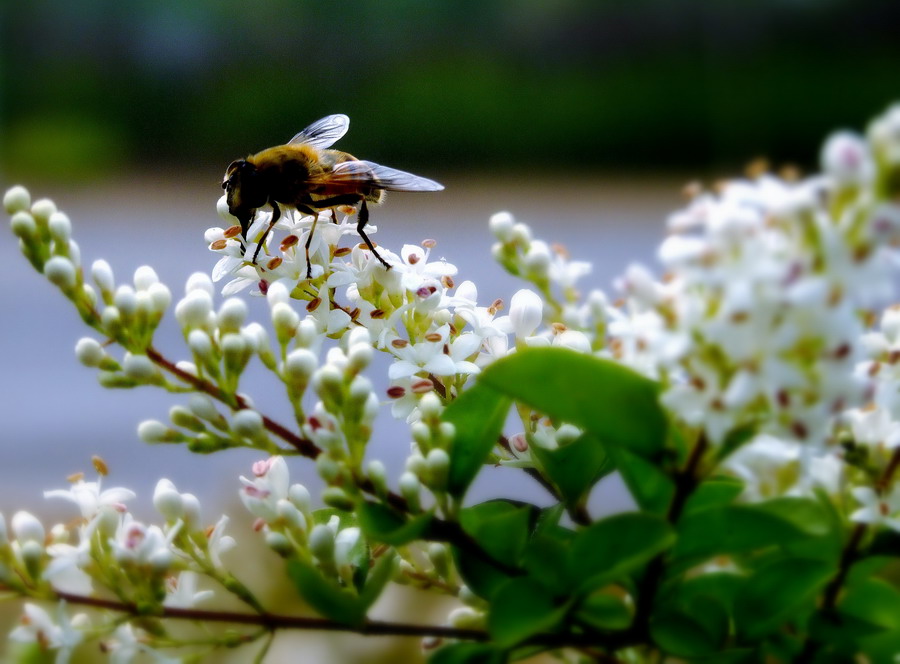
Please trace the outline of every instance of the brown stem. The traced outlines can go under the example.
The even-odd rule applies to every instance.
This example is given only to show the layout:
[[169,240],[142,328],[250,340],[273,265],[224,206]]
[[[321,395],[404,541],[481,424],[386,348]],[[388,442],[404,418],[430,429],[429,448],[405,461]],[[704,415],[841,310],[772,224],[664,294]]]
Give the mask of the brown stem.
[[[667,513],[667,521],[674,525],[679,519],[688,498],[696,487],[697,481],[697,469],[709,443],[705,434],[701,434],[694,446],[684,468],[673,475],[675,491]],[[654,600],[665,573],[665,552],[650,561],[637,589],[637,604],[633,624],[638,636],[642,639],[646,636]]]
[[[433,519],[430,533],[436,541],[443,541],[453,544],[466,553],[475,556],[509,575],[522,574],[521,570],[502,561],[497,560],[488,554],[475,539],[469,536],[457,523]],[[237,410],[250,407],[240,395],[230,395],[213,384],[179,368],[152,347],[147,347],[146,352],[149,359],[184,382]],[[311,441],[301,437],[270,418],[262,416],[263,423],[266,430],[282,439],[296,449],[302,455],[314,460],[323,451]],[[403,497],[390,491],[385,497],[387,503],[395,509],[403,513],[410,513],[409,505]],[[363,491],[372,495],[379,495],[374,486],[368,478],[357,478],[357,486]]]
[[[239,395],[230,395],[217,386],[209,382],[181,369],[151,346],[146,349],[147,357],[154,363],[196,389],[228,405],[236,410],[250,408],[245,400]],[[280,438],[293,447],[302,455],[314,460],[323,451],[311,441],[299,436],[267,416],[261,415],[265,429]]]
[[[523,468],[524,472],[534,479],[539,484],[558,502],[565,503],[562,497],[554,485],[550,482],[535,468]],[[587,526],[591,524],[592,520],[589,513],[584,505],[570,505],[566,504],[566,510],[573,522],[582,526]],[[504,449],[515,457],[515,454],[512,449],[508,439],[504,436],[498,437],[498,444]]]
[[[490,634],[482,630],[435,625],[423,625],[375,620],[366,620],[363,624],[355,626],[324,618],[282,615],[269,613],[244,613],[163,606],[151,613],[141,611],[135,604],[62,592],[55,592],[58,598],[71,604],[126,613],[138,617],[152,616],[160,618],[259,626],[270,630],[289,629],[349,632],[372,636],[400,636],[417,637],[434,636],[442,638],[481,642],[486,642],[491,639]],[[550,634],[537,634],[520,645],[538,645],[552,647],[610,647],[602,642],[603,636],[583,634],[554,633]]]
[[[865,535],[868,531],[868,523],[857,523],[854,527],[848,540],[842,551],[837,573],[824,589],[822,603],[819,609],[820,613],[826,616],[833,615],[840,592],[852,566],[860,558],[860,546]],[[896,448],[883,472],[874,485],[876,490],[879,494],[887,490],[900,464],[900,448]],[[812,661],[820,647],[821,643],[809,637],[796,661],[800,664]]]

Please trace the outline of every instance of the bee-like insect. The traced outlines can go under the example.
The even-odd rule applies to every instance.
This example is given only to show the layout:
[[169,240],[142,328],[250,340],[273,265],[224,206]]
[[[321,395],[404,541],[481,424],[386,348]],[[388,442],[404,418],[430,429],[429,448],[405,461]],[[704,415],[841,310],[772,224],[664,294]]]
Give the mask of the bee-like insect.
[[[357,231],[374,255],[387,269],[391,267],[378,253],[363,229],[369,218],[368,204],[382,203],[385,191],[441,191],[444,187],[435,181],[357,158],[347,153],[329,148],[346,133],[349,127],[349,117],[337,114],[322,118],[294,136],[287,144],[269,148],[245,158],[233,161],[227,168],[222,186],[225,190],[229,212],[239,220],[246,253],[247,233],[258,209],[268,204],[273,208],[272,217],[255,250],[251,261],[255,264],[266,237],[281,215],[280,205],[317,218],[319,211],[338,207],[359,205]],[[307,278],[311,277],[309,249],[315,227],[315,221],[306,242]]]

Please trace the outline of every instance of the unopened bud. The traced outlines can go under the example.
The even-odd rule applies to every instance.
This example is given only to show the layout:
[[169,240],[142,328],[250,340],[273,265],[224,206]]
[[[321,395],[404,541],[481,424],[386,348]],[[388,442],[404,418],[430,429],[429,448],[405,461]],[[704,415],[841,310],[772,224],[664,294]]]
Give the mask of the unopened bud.
[[153,504],[157,511],[170,523],[175,522],[183,516],[184,512],[184,506],[181,496],[171,481],[167,479],[160,479],[157,484],[153,496]]
[[20,185],[15,185],[7,190],[4,195],[3,200],[4,208],[8,214],[13,215],[21,211],[27,211],[31,204],[31,197],[28,189]]
[[75,287],[77,279],[76,270],[74,265],[70,259],[62,256],[53,256],[44,264],[44,274],[49,281],[64,291],[69,291]]
[[309,547],[312,554],[321,562],[326,564],[333,563],[334,557],[334,553],[335,535],[331,528],[324,524],[317,524],[313,528],[309,535]]
[[262,417],[257,411],[249,409],[241,409],[235,413],[232,419],[232,429],[239,435],[248,438],[252,440],[261,435],[264,430]]
[[76,356],[79,361],[86,366],[91,367],[99,367],[107,355],[100,343],[93,338],[83,337],[77,343],[75,349]]
[[326,487],[322,494],[322,501],[328,506],[345,511],[352,511],[355,506],[355,501],[341,488],[336,486]]

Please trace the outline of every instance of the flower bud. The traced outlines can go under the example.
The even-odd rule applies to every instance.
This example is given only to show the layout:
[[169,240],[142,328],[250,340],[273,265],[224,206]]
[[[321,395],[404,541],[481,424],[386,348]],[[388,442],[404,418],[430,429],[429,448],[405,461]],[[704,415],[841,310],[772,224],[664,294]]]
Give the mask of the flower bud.
[[400,494],[405,498],[409,506],[410,512],[418,512],[421,510],[420,497],[421,484],[416,476],[412,473],[408,471],[400,475],[399,484]]
[[175,316],[183,328],[188,329],[201,327],[205,327],[208,323],[212,308],[212,297],[205,289],[194,289],[189,291],[183,299],[179,301],[175,308]]
[[444,544],[437,542],[430,542],[427,549],[427,554],[438,575],[443,578],[448,577],[450,572],[449,557],[447,548]]
[[165,284],[158,282],[150,285],[147,290],[153,304],[153,308],[157,315],[161,316],[170,305],[172,297],[171,292]]
[[371,335],[368,329],[365,327],[356,326],[350,330],[347,336],[347,344],[348,349],[352,349],[353,347],[359,345],[371,347]]
[[511,213],[504,211],[491,215],[489,222],[489,228],[491,232],[500,242],[507,243],[512,239],[513,229],[515,222]]
[[201,526],[201,508],[199,500],[196,496],[190,493],[181,494],[182,503],[184,510],[184,520],[186,527],[190,530],[195,530]]
[[356,545],[360,538],[360,529],[357,527],[349,527],[341,530],[335,538],[334,560],[339,567],[348,566],[351,564],[350,555],[352,550]]
[[134,316],[138,306],[137,298],[134,289],[130,286],[126,284],[122,284],[115,291],[113,299],[113,303],[119,311],[122,317],[126,319],[130,318]]
[[153,496],[153,504],[157,511],[170,523],[175,522],[183,516],[184,512],[184,507],[181,496],[171,481],[164,478],[159,480],[155,488]]
[[435,448],[430,450],[426,458],[429,476],[431,479],[430,485],[433,490],[438,491],[445,491],[450,464],[450,458],[447,452],[440,448]]
[[189,409],[183,406],[177,405],[169,409],[169,417],[173,424],[197,433],[204,431],[206,427],[203,422]]
[[484,621],[483,614],[467,606],[454,608],[448,615],[447,619],[450,626],[459,629],[482,629]]
[[274,306],[279,303],[288,304],[290,301],[290,292],[287,286],[284,282],[279,280],[269,285],[266,295],[266,299],[274,314]]
[[355,506],[354,500],[341,488],[337,486],[330,486],[325,489],[322,494],[323,503],[328,506],[337,509],[345,511],[352,511]]
[[8,214],[13,215],[21,211],[27,211],[31,204],[31,197],[28,189],[20,185],[15,185],[7,190],[4,195],[3,200],[4,208]]
[[381,496],[388,494],[386,469],[383,463],[377,459],[369,462],[367,469],[367,474],[373,485],[376,495]]
[[71,237],[72,226],[69,218],[65,213],[57,211],[50,216],[48,222],[48,229],[53,240],[61,244],[67,245]]
[[528,289],[521,289],[514,294],[510,302],[509,317],[515,336],[521,339],[532,335],[542,321],[543,315],[543,303],[539,295]]
[[203,330],[197,329],[193,329],[188,335],[187,342],[191,351],[202,359],[209,362],[212,357],[213,351],[212,341],[208,333]]
[[35,237],[37,230],[37,225],[32,215],[26,211],[20,211],[13,214],[10,221],[11,231],[18,237],[24,240]]
[[11,524],[12,530],[15,537],[20,543],[31,541],[37,542],[43,546],[45,539],[45,530],[42,524],[38,519],[28,512],[24,511],[19,511],[12,517]]
[[437,445],[447,448],[452,443],[455,437],[455,425],[449,422],[442,422],[438,425],[437,432]]
[[186,439],[184,435],[177,431],[156,420],[145,420],[138,425],[138,437],[144,442],[149,444],[182,442]]
[[227,370],[233,373],[240,373],[246,365],[250,357],[250,349],[247,344],[242,335],[238,333],[229,333],[224,335],[221,341],[221,345],[225,366]]
[[324,524],[317,524],[313,528],[309,535],[308,543],[310,551],[321,563],[325,564],[332,563],[334,559],[335,535],[331,528]]
[[272,323],[276,332],[276,336],[281,344],[286,344],[289,339],[294,336],[295,332],[300,321],[298,314],[287,303],[279,302],[272,307]]
[[264,432],[262,416],[257,411],[249,409],[240,409],[232,416],[232,427],[235,433],[243,437],[254,440]]
[[94,281],[104,296],[112,294],[115,288],[114,274],[111,267],[108,262],[102,259],[97,259],[92,265],[91,271]]
[[355,374],[364,370],[371,362],[374,354],[374,350],[372,346],[367,344],[356,344],[350,347],[347,355],[348,363],[348,368],[350,372]]
[[70,291],[75,287],[77,280],[76,270],[72,261],[68,258],[61,256],[53,256],[44,264],[44,274],[49,281],[64,291]]
[[83,364],[88,367],[99,367],[107,355],[100,343],[93,338],[83,337],[77,343],[75,349],[77,359]]
[[140,290],[147,290],[154,284],[159,283],[159,279],[154,269],[149,266],[145,265],[137,268],[135,272],[133,280],[135,289]]
[[430,422],[434,422],[438,420],[443,410],[443,406],[438,396],[432,391],[423,395],[419,402],[419,409],[422,416],[423,420]]
[[156,368],[152,361],[145,355],[136,355],[126,351],[122,365],[124,374],[131,379],[139,381],[147,381],[155,377],[158,373]]
[[288,498],[294,506],[304,514],[309,514],[311,511],[311,496],[307,488],[301,484],[294,484],[290,486],[288,493]]
[[217,317],[217,322],[219,329],[223,332],[237,332],[240,328],[247,316],[248,311],[246,303],[241,298],[232,297],[224,301],[219,310]]
[[410,425],[410,431],[412,438],[420,449],[430,449],[432,440],[432,430],[426,423],[420,420],[415,422]]
[[265,535],[265,542],[267,546],[280,556],[285,557],[290,555],[295,551],[292,544],[288,537],[281,533],[269,530]]
[[283,370],[285,380],[299,389],[304,389],[308,384],[311,377],[318,367],[318,361],[315,354],[311,351],[305,348],[299,348],[290,352],[287,356]]
[[330,405],[342,403],[344,394],[343,387],[343,377],[340,371],[332,364],[326,364],[315,372],[312,379],[313,386],[319,396],[325,402],[327,409]]
[[514,243],[523,247],[527,247],[531,244],[532,234],[529,225],[519,222],[513,224],[510,234],[510,242]]
[[317,472],[326,483],[332,483],[341,475],[342,465],[327,454],[320,454],[316,459]]
[[304,348],[311,348],[318,338],[318,333],[315,322],[308,318],[300,322],[299,326],[297,327],[295,340],[297,345]]
[[186,294],[196,291],[204,292],[209,296],[210,300],[214,296],[215,288],[209,275],[204,272],[195,272],[190,275],[186,283],[185,290]]
[[303,533],[307,532],[307,522],[303,513],[290,501],[286,499],[279,499],[276,504],[276,511],[279,517],[290,527],[294,530]]

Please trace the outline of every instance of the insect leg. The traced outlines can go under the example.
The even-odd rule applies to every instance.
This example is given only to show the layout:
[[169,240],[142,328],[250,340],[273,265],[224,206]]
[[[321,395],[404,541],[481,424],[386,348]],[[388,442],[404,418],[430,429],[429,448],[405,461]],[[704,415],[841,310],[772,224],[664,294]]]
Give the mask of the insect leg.
[[314,220],[310,229],[307,240],[305,244],[305,254],[307,265],[307,279],[311,279],[311,265],[309,252],[313,236],[316,226],[318,218],[318,214],[313,214]]
[[273,214],[267,228],[259,242],[253,256],[252,262],[255,266],[258,256],[267,236],[274,226],[281,214],[280,209],[274,201],[270,201],[273,210]]
[[363,230],[369,218],[369,214],[367,204],[365,199],[363,199],[360,207],[358,219],[357,230],[358,234],[362,237],[368,247],[374,255],[382,264],[387,270],[391,269],[391,265],[386,262],[378,253],[370,240]]

